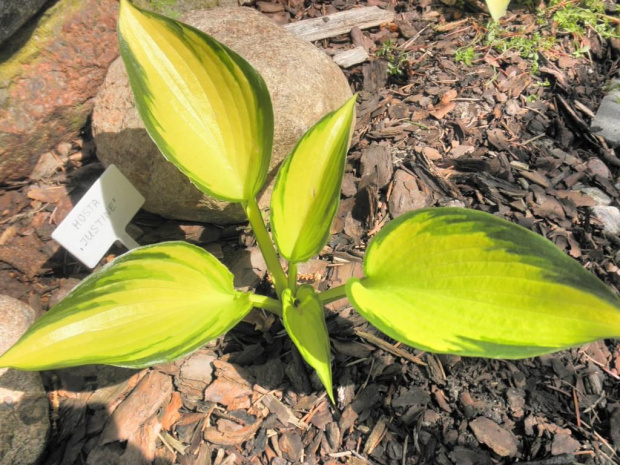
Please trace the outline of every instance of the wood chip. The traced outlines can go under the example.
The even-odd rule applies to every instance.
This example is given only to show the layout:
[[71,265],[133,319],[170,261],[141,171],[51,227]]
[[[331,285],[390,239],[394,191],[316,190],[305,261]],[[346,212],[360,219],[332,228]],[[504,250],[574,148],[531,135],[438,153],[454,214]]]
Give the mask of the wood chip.
[[46,263],[48,262],[50,257],[41,251],[45,246],[38,238],[35,233],[33,235],[17,237],[7,245],[0,245],[0,261],[10,265],[24,274],[31,280],[38,274],[45,270]]
[[247,397],[252,394],[252,388],[247,384],[242,384],[233,380],[225,378],[218,378],[207,387],[204,394],[204,398],[206,401],[218,403],[228,407],[237,399]]
[[168,401],[173,388],[171,378],[157,371],[151,371],[141,380],[131,394],[120,404],[111,417],[107,426],[101,435],[99,444],[103,445],[115,441],[124,441],[130,438],[138,429],[142,425]]
[[258,420],[254,423],[243,427],[235,431],[220,432],[216,427],[206,427],[204,434],[204,439],[214,444],[222,446],[232,446],[239,445],[251,439],[255,434],[262,422]]
[[372,430],[364,446],[363,453],[366,454],[371,454],[384,438],[387,430],[388,418],[384,416],[382,416],[375,425]]
[[304,40],[313,41],[348,33],[356,26],[361,29],[366,29],[372,27],[378,26],[383,23],[391,22],[394,17],[394,13],[374,6],[353,9],[324,16],[318,18],[301,21],[285,25],[284,28]]
[[303,452],[303,446],[302,441],[300,435],[296,432],[284,432],[279,440],[279,447],[283,454],[284,458],[291,462],[295,463],[299,462]]
[[374,335],[358,329],[355,329],[355,334],[380,348],[389,352],[399,357],[403,358],[419,365],[426,366],[426,363],[417,357],[402,349],[398,348],[386,341],[385,341]]
[[279,421],[284,425],[291,425],[304,429],[308,426],[296,417],[291,409],[278,400],[274,395],[269,393],[261,398],[261,402],[271,413],[275,414]]
[[172,393],[172,397],[170,403],[166,407],[163,415],[161,419],[161,423],[164,430],[170,431],[172,427],[182,416],[179,410],[183,405],[181,396],[179,392],[176,391]]
[[502,457],[512,457],[516,456],[518,442],[513,433],[500,426],[491,420],[484,417],[480,417],[470,422],[470,426],[478,440],[491,448],[496,453]]
[[343,68],[348,68],[353,66],[364,62],[369,59],[368,53],[363,47],[359,46],[358,47],[340,52],[336,53],[332,58],[335,63],[339,66]]

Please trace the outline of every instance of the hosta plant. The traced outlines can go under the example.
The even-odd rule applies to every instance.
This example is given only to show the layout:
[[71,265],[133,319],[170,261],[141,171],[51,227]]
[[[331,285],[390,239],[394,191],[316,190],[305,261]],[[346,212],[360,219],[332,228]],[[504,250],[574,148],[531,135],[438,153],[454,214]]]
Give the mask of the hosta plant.
[[[424,351],[494,358],[521,358],[539,355],[600,339],[620,337],[620,301],[609,288],[544,238],[521,227],[481,212],[456,208],[423,209],[400,216],[389,223],[369,243],[364,262],[364,277],[320,293],[310,286],[297,284],[297,266],[320,252],[328,240],[331,223],[336,213],[354,114],[355,97],[327,115],[307,131],[280,167],[271,198],[270,236],[255,197],[264,185],[271,154],[274,122],[270,97],[263,79],[241,56],[207,35],[180,22],[135,8],[128,0],[121,0],[118,29],[120,46],[138,108],[146,128],[166,158],[190,178],[202,192],[243,206],[270,271],[275,289],[272,297],[234,289],[232,274],[217,259],[201,248],[179,241],[141,247],[124,254],[91,275],[33,325],[13,347],[0,357],[0,366],[36,370],[91,364],[145,367],[182,357],[234,327],[254,306],[277,314],[304,359],[317,373],[333,401],[329,338],[322,309],[328,303],[346,297],[358,312],[387,336]],[[287,261],[283,268],[279,256]]]

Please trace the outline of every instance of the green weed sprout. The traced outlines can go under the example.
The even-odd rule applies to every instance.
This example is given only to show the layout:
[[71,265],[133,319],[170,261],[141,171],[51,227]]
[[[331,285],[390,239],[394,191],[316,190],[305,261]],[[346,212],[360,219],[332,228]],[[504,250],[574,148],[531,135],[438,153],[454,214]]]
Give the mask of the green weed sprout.
[[[525,358],[600,339],[620,337],[620,299],[604,284],[544,238],[521,227],[482,212],[456,208],[423,209],[405,214],[388,223],[369,244],[364,261],[364,277],[320,293],[310,286],[297,284],[297,265],[318,254],[326,244],[337,207],[354,115],[355,96],[316,123],[302,138],[280,167],[271,199],[271,238],[255,199],[264,186],[271,154],[274,121],[270,96],[262,77],[242,57],[207,35],[178,21],[138,9],[126,0],[121,0],[118,29],[121,49],[139,112],[149,133],[167,159],[187,175],[200,190],[215,197],[242,204],[274,281],[275,298],[234,289],[232,273],[211,254],[186,242],[168,242],[136,248],[93,273],[31,327],[16,344],[0,357],[0,366],[26,370],[41,370],[88,364],[104,364],[140,368],[174,360],[193,351],[232,328],[257,306],[278,316],[304,359],[317,373],[333,402],[330,346],[323,309],[326,304],[346,297],[359,313],[385,334],[412,347],[432,352],[495,358]],[[288,262],[286,273],[278,254]]]

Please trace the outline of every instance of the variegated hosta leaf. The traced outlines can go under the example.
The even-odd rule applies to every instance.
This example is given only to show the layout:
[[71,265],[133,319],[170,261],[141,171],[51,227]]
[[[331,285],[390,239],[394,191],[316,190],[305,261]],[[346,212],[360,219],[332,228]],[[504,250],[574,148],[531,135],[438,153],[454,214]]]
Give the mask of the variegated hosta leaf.
[[327,330],[322,303],[313,287],[308,285],[303,285],[298,288],[295,297],[290,289],[285,289],[282,294],[283,308],[283,323],[289,335],[305,361],[316,371],[330,398],[334,402],[332,383],[330,348],[329,336]]
[[390,337],[420,349],[434,352],[497,358],[521,358],[539,355],[603,338],[620,337],[620,301],[609,288],[543,237],[521,227],[482,212],[455,208],[437,208],[420,210],[401,216],[386,226],[372,241],[367,251],[364,264],[365,277],[347,282],[347,294],[354,307],[370,322]]
[[319,253],[328,240],[332,221],[337,211],[354,113],[355,95],[339,109],[327,115],[309,129],[283,163],[277,175],[271,201],[271,223],[274,239],[282,256],[294,263],[302,262]]
[[273,112],[268,90],[262,78],[254,68],[237,54],[203,32],[177,21],[139,9],[126,0],[121,0],[118,27],[121,54],[125,63],[139,112],[148,132],[166,158],[186,174],[199,189],[212,196],[228,201],[246,201],[254,196],[264,183],[270,159],[273,137]]
[[498,21],[506,12],[508,6],[511,0],[486,0],[486,3],[493,20]]
[[172,360],[193,351],[236,325],[251,309],[249,294],[236,291],[233,286],[233,276],[215,257],[201,249],[183,242],[170,242],[136,249],[120,257],[83,281],[63,300],[36,322],[13,347],[0,357],[0,366],[29,370],[47,369],[90,364],[103,364],[130,367],[143,367]]

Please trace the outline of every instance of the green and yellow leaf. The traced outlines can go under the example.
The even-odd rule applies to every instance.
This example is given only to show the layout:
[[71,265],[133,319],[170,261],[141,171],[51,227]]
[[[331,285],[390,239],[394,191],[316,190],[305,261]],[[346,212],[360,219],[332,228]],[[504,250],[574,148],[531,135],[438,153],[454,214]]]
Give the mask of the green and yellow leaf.
[[224,200],[240,202],[249,200],[258,192],[264,183],[269,164],[273,139],[273,112],[268,90],[262,78],[254,68],[236,53],[206,34],[181,22],[139,9],[126,0],[121,0],[118,27],[120,48],[140,115],[150,135],[166,158],[188,176],[195,185],[205,193]]
[[183,242],[170,242],[157,245],[138,248],[120,257],[83,281],[63,300],[36,322],[13,347],[0,357],[0,366],[28,370],[38,370],[90,364],[101,364],[140,368],[172,360],[189,353],[232,328],[251,310],[249,294],[236,291],[233,286],[233,276],[215,257],[201,249]]
[[319,253],[329,238],[330,228],[338,207],[341,185],[354,115],[355,95],[339,109],[327,115],[309,129],[283,163],[277,175],[271,201],[271,226],[279,252],[290,262],[297,263],[305,261]]
[[364,263],[365,277],[347,282],[347,294],[354,307],[370,322],[390,337],[417,348],[433,352],[496,358],[522,358],[539,355],[604,338],[620,338],[620,301],[609,288],[543,237],[521,227],[482,212],[455,208],[422,209],[402,216],[386,226],[369,245]]
[[305,361],[316,371],[330,398],[334,402],[332,383],[330,344],[325,320],[323,307],[314,288],[308,285],[301,285],[294,296],[292,290],[287,288],[282,294],[283,308],[283,323],[289,335]]

